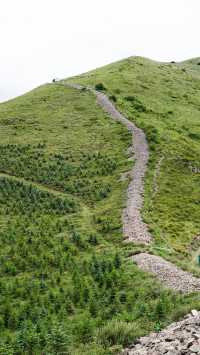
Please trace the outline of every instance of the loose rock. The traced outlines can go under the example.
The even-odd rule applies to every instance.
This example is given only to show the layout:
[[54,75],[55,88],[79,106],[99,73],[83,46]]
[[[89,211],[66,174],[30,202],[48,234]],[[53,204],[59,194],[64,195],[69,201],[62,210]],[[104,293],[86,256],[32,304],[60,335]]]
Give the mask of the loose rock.
[[[200,349],[200,312],[195,311],[195,317],[194,312],[188,315],[182,321],[172,324],[162,331],[158,333],[153,333],[146,337],[139,338],[137,345],[132,345],[129,349],[125,349],[121,355],[160,355],[195,355],[200,355]],[[195,335],[196,333],[198,336],[198,341]],[[187,333],[185,330],[187,327]]]

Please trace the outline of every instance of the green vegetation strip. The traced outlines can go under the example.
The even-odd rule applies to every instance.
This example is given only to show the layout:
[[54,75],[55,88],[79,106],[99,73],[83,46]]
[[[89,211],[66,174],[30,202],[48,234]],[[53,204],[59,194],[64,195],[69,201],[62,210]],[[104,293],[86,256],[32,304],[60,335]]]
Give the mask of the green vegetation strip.
[[55,196],[55,197],[59,197],[63,199],[65,199],[68,195],[71,199],[73,197],[71,196],[58,190],[53,189],[41,184],[32,182],[31,180],[29,181],[23,178],[20,178],[15,176],[0,172],[0,179],[3,178],[7,179],[5,180],[10,180],[26,186],[30,186],[33,188],[46,192]]

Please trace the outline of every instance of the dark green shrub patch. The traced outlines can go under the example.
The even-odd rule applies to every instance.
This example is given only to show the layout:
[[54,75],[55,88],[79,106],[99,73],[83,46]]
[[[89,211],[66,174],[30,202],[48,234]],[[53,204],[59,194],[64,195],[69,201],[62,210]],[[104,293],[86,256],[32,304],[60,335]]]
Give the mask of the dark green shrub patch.
[[98,83],[95,85],[95,89],[98,91],[106,91],[107,90],[103,83]]

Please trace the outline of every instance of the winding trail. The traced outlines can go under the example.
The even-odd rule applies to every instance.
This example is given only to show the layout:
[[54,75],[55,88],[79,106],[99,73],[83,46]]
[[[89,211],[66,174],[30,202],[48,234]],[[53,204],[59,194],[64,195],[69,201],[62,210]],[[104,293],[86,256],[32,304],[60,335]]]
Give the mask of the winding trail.
[[[123,212],[122,218],[123,220],[123,232],[125,240],[138,244],[149,245],[153,239],[148,229],[148,226],[142,221],[141,211],[143,204],[144,181],[144,177],[147,167],[149,156],[149,151],[148,146],[144,132],[140,129],[136,127],[134,123],[130,121],[116,109],[114,105],[104,93],[97,91],[90,87],[86,87],[76,84],[67,82],[59,83],[65,86],[80,90],[86,89],[95,95],[99,104],[103,109],[107,113],[116,121],[121,122],[132,134],[132,142],[131,151],[134,151],[133,156],[135,163],[130,173],[131,180],[128,187],[127,194],[127,205]],[[188,293],[196,291],[200,292],[200,279],[195,277],[190,273],[182,270],[176,266],[160,257],[146,253],[141,253],[133,256],[132,259],[142,270],[153,274],[167,287],[177,292]],[[157,171],[153,181],[155,181],[160,171],[160,167],[163,159],[162,157],[158,163]],[[158,188],[154,186],[154,193],[156,193]]]
[[[131,179],[127,192],[127,205],[123,212],[123,232],[124,238],[128,241],[140,244],[150,244],[151,240],[152,239],[147,226],[143,221],[141,215],[141,211],[143,203],[144,182],[143,180],[147,167],[149,156],[148,146],[144,132],[138,128],[117,110],[113,104],[105,94],[88,87],[85,89],[87,89],[96,95],[97,101],[102,108],[107,113],[116,121],[120,122],[127,127],[127,128],[132,134],[132,144],[131,149],[135,163],[129,174]],[[66,82],[64,85],[80,90],[84,88],[83,86]]]

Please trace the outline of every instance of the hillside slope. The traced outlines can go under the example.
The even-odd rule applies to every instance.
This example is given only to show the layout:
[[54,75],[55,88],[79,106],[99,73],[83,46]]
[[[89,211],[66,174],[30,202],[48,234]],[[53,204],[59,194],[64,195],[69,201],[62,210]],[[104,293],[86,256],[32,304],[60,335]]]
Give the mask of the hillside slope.
[[[123,243],[121,216],[124,207],[128,180],[123,178],[135,163],[129,159],[131,136],[125,127],[114,121],[97,105],[95,97],[89,92],[84,90],[79,91],[56,84],[45,85],[21,97],[0,105],[0,222],[1,266],[0,291],[1,295],[0,314],[0,354],[56,354],[60,353],[75,354],[114,354],[137,338],[153,330],[157,330],[194,308],[200,309],[199,297],[195,294],[182,295],[164,288],[153,276],[139,270],[128,257],[141,249],[157,253],[191,269],[192,249],[186,250],[199,226],[198,176],[187,173],[187,165],[182,164],[182,157],[198,161],[198,89],[199,81],[187,73],[188,87],[196,93],[195,105],[185,102],[185,106],[192,114],[186,130],[179,128],[186,111],[177,102],[173,104],[168,91],[164,94],[164,84],[167,76],[170,83],[176,70],[178,74],[173,78],[175,85],[183,86],[183,81],[179,84],[177,76],[185,73],[166,64],[161,65],[141,58],[132,58],[74,79],[74,81],[92,84],[103,82],[118,107],[146,131],[152,152],[146,184],[144,216],[155,238],[154,245],[144,247]],[[155,167],[159,157],[168,154],[173,157],[180,150],[182,154],[179,169],[175,159],[165,159],[156,180],[157,192],[152,197],[152,188],[155,182]],[[153,85],[161,88],[143,96],[144,86]],[[178,198],[186,203],[180,206],[173,202]],[[165,81],[161,80],[159,73],[166,70]],[[187,186],[185,198],[180,194]],[[180,181],[185,176],[179,195]],[[191,188],[196,198],[195,208]],[[135,77],[136,88],[130,78]],[[176,109],[182,112],[179,119]],[[182,231],[187,231],[187,235],[182,236]],[[194,270],[198,275],[198,269],[194,266]],[[175,232],[171,236],[172,226]]]
[[200,165],[200,122],[199,118],[200,106],[200,85],[199,76],[200,70],[199,59],[191,60],[180,63],[161,63],[138,57],[132,57],[127,59],[76,77],[69,81],[74,81],[84,85],[94,86],[100,83],[106,88],[106,92],[114,101],[119,110],[123,113],[139,127],[144,129],[148,140],[150,151],[149,167],[146,179],[145,204],[143,212],[144,220],[149,226],[154,238],[154,242],[150,252],[163,256],[171,261],[188,270],[192,270],[199,276],[199,269],[196,263],[196,258],[200,244],[198,236],[200,231],[200,222],[199,218],[200,208],[200,177],[197,172]]

